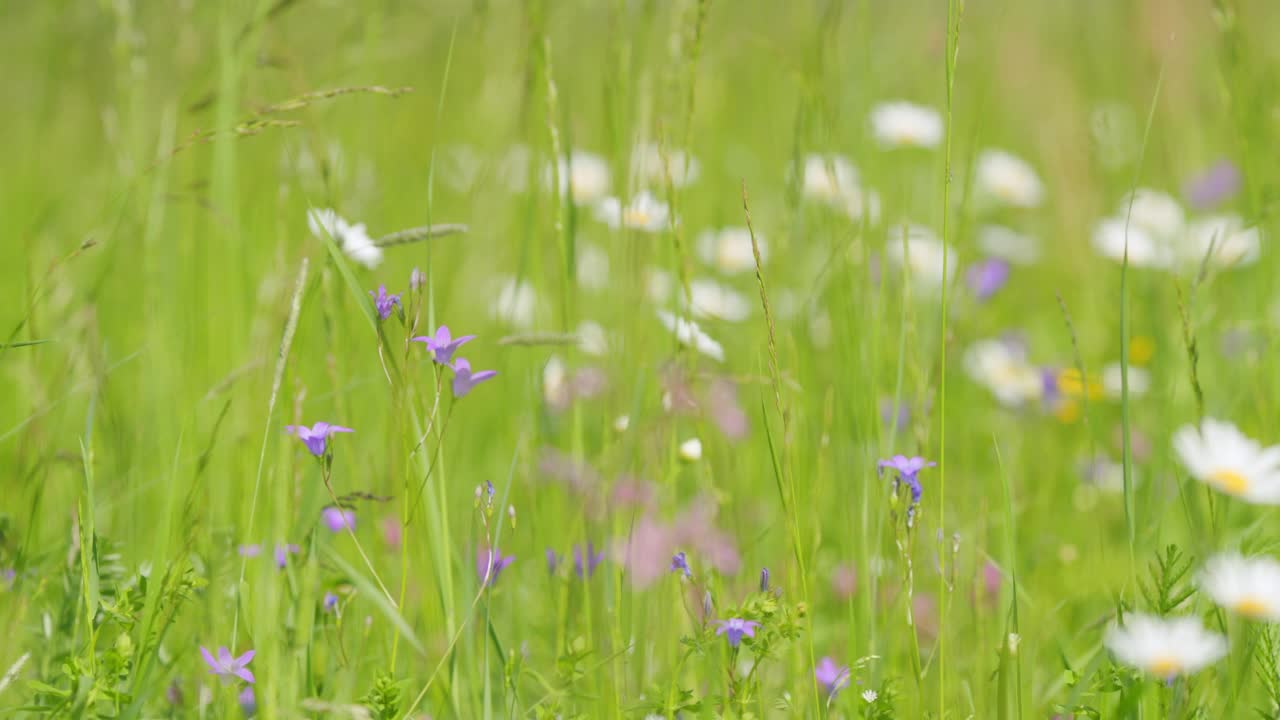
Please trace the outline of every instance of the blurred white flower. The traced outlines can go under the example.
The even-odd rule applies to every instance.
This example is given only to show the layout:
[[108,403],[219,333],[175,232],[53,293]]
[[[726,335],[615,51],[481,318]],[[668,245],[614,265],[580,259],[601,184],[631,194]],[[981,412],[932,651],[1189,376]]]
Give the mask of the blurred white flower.
[[987,225],[977,229],[977,244],[985,254],[1000,258],[1014,264],[1031,265],[1038,261],[1040,254],[1039,243],[1035,237],[1021,233],[1003,226]]
[[624,414],[616,417],[613,423],[613,429],[619,433],[625,432],[630,427],[630,417]]
[[468,145],[461,144],[448,146],[443,148],[440,156],[441,164],[439,176],[447,186],[456,191],[462,193],[469,192],[475,188],[480,180],[483,163],[481,156],[475,149]]
[[875,702],[878,698],[878,694],[875,690],[869,689],[864,691],[861,695],[862,699],[866,702],[870,704]]
[[638,144],[633,150],[631,158],[633,176],[641,184],[665,187],[667,182],[668,165],[672,185],[679,189],[696,181],[700,174],[700,164],[696,158],[681,150],[667,148],[665,162],[661,146],[655,143],[646,142]]
[[1236,553],[1225,553],[1211,557],[1207,562],[1199,578],[1199,586],[1220,606],[1252,620],[1264,620],[1270,622],[1280,622],[1280,563],[1269,557],[1245,557]]
[[734,322],[741,322],[749,317],[752,306],[751,301],[736,291],[713,280],[700,278],[690,281],[691,311],[694,317],[709,318]]
[[313,209],[307,210],[307,219],[310,230],[317,238],[331,237],[349,257],[371,269],[379,266],[383,255],[382,249],[374,244],[368,233],[364,224],[351,224],[331,209]]
[[1199,264],[1207,255],[1211,263],[1220,267],[1238,267],[1253,264],[1260,257],[1261,232],[1257,226],[1245,228],[1243,219],[1235,215],[1212,215],[1195,221],[1190,224],[1186,241],[1186,253],[1188,261]]
[[[1105,394],[1113,398],[1119,398],[1122,394],[1122,368],[1120,363],[1112,363],[1104,367],[1102,371],[1102,383]],[[1130,364],[1128,368],[1129,395],[1135,397],[1143,395],[1150,389],[1150,374],[1146,369]]]
[[945,257],[946,275],[949,281],[954,278],[958,265],[958,255],[954,249],[943,245],[934,232],[926,227],[912,224],[900,224],[891,227],[888,232],[885,253],[887,259],[895,268],[908,270],[912,288],[918,288],[930,293],[940,291],[943,284]]
[[665,311],[658,311],[658,316],[663,325],[670,331],[674,333],[678,342],[685,346],[694,348],[698,352],[718,361],[724,361],[724,351],[722,346],[703,332],[696,322],[677,316]]
[[595,245],[588,243],[579,243],[577,247],[576,270],[576,278],[579,285],[588,290],[599,291],[608,288],[610,264],[608,254],[602,249]]
[[702,457],[702,444],[699,438],[691,438],[681,443],[678,451],[680,459],[686,462],[698,462]]
[[[610,169],[606,160],[600,156],[587,151],[571,151],[567,164],[562,158],[558,163],[558,173],[560,192],[569,194],[574,204],[589,204],[604,198],[610,190]],[[552,175],[551,169],[547,168],[545,172],[546,183],[550,186]]]
[[1131,228],[1137,228],[1145,231],[1158,239],[1169,239],[1180,235],[1184,230],[1186,219],[1184,210],[1177,200],[1169,194],[1148,188],[1137,188],[1122,199],[1114,216],[1123,222],[1128,217]]
[[[722,272],[729,274],[754,271],[755,263],[750,232],[746,227],[731,227],[718,230],[707,230],[700,234],[697,243],[699,257],[706,263],[715,266]],[[763,238],[757,233],[756,240],[759,246],[762,264],[767,260],[767,248]]]
[[644,273],[645,296],[652,302],[660,305],[666,303],[670,298],[675,286],[675,282],[670,273],[655,267],[647,267]]
[[602,326],[592,321],[584,320],[578,325],[576,333],[578,340],[578,348],[587,354],[594,356],[602,356],[608,353],[608,341],[606,333]]
[[1280,505],[1280,446],[1264,447],[1256,441],[1246,436],[1230,423],[1206,417],[1198,428],[1190,425],[1181,428],[1173,435],[1172,444],[1181,462],[1195,478],[1222,492],[1255,504]]
[[837,155],[810,154],[805,157],[802,182],[802,192],[806,197],[835,204],[841,201],[848,192],[859,190],[859,176],[857,170],[847,158]]
[[1121,262],[1125,256],[1127,242],[1128,264],[1134,267],[1164,269],[1172,266],[1176,258],[1173,245],[1170,238],[1160,238],[1141,228],[1131,224],[1127,229],[1124,218],[1106,218],[1099,222],[1093,233],[1092,242],[1096,250],[1103,255],[1117,262]]
[[856,188],[844,194],[838,202],[839,209],[843,211],[849,219],[856,222],[861,221],[865,218],[872,226],[880,221],[881,209],[880,197],[876,190]]
[[1041,371],[1027,361],[1022,352],[1007,341],[998,339],[976,341],[965,351],[963,362],[967,374],[976,382],[988,388],[1004,406],[1017,407],[1039,399],[1042,395],[1044,386]]
[[600,200],[595,207],[595,217],[615,230],[623,227],[651,233],[661,232],[668,227],[669,207],[648,191],[641,191],[632,197],[625,207],[617,197],[607,197]]
[[1039,206],[1043,201],[1044,187],[1032,166],[1020,158],[1006,151],[998,149],[986,149],[978,155],[975,173],[977,185],[980,191],[997,200],[1012,206],[1028,208]]
[[1161,679],[1193,674],[1221,659],[1227,653],[1227,640],[1222,636],[1205,629],[1198,617],[1163,618],[1140,613],[1130,613],[1125,616],[1125,626],[1113,625],[1107,631],[1104,643],[1120,662],[1139,669]]
[[533,325],[536,310],[537,298],[535,291],[527,281],[510,278],[505,278],[490,306],[490,317],[500,320],[516,328],[527,330]]
[[558,355],[552,355],[544,366],[542,381],[544,401],[551,407],[560,410],[569,406],[572,399],[572,390],[569,384],[568,372],[564,363]]
[[890,148],[897,147],[915,147],[934,148],[941,142],[944,134],[944,125],[941,117],[934,109],[904,101],[896,101],[877,105],[871,112],[872,133],[882,146]]

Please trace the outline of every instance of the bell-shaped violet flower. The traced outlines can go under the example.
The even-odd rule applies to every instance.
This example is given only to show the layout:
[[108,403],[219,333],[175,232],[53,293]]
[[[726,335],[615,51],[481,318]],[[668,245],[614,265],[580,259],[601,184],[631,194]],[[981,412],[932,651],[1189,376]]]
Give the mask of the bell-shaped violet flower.
[[377,293],[369,291],[370,296],[373,297],[376,310],[380,319],[384,321],[388,319],[397,306],[400,306],[400,294],[391,295],[386,292],[385,285],[380,285]]
[[596,551],[593,543],[589,541],[586,545],[585,551],[581,546],[574,546],[573,551],[575,572],[579,578],[585,577],[589,579],[594,573],[597,567],[604,561],[604,550]]
[[1189,179],[1184,188],[1184,195],[1190,205],[1197,210],[1208,210],[1218,206],[1236,194],[1240,189],[1242,180],[1240,171],[1230,160],[1221,159],[1205,170]]
[[1006,284],[1010,274],[1010,264],[1002,258],[988,258],[971,266],[966,273],[966,282],[978,301],[984,301],[990,298]]
[[333,506],[329,506],[324,509],[322,513],[322,518],[325,524],[331,531],[336,533],[346,529],[355,530],[356,518],[355,513],[351,510]]
[[285,428],[288,433],[295,435],[304,443],[309,451],[316,457],[321,457],[325,455],[327,448],[327,439],[331,434],[340,433],[354,433],[353,429],[324,422],[317,422],[311,427],[300,425],[296,426],[290,425]]
[[473,372],[469,362],[464,358],[457,358],[450,367],[454,370],[454,377],[452,383],[452,388],[455,398],[460,398],[466,396],[477,385],[496,376],[497,372],[493,370],[486,370]]
[[498,549],[482,549],[477,552],[477,571],[478,579],[484,584],[491,586],[495,584],[502,570],[514,562],[516,556],[503,556]]
[[878,471],[882,473],[888,468],[896,472],[895,488],[899,482],[907,484],[911,491],[913,505],[919,502],[922,494],[922,488],[917,477],[919,472],[926,467],[936,466],[936,462],[930,462],[921,457],[908,457],[901,455],[896,455],[889,459],[879,461],[877,465]]
[[850,677],[850,669],[846,666],[840,666],[831,657],[824,657],[818,664],[815,670],[816,681],[823,687],[828,697],[832,697],[848,684]]
[[721,621],[716,631],[717,636],[723,634],[731,647],[738,647],[743,637],[754,638],[755,630],[759,625],[757,621],[745,620],[738,618],[733,618]]
[[424,343],[427,349],[432,355],[434,362],[441,365],[449,365],[457,349],[466,343],[474,339],[476,335],[465,335],[457,338],[453,338],[447,326],[441,325],[433,335],[414,337],[411,341]]
[[670,572],[682,572],[685,578],[687,579],[692,577],[692,572],[687,560],[687,554],[683,551],[679,551],[673,555],[669,568]]
[[200,651],[205,661],[210,668],[210,673],[218,676],[226,682],[234,677],[241,679],[251,684],[255,682],[254,674],[246,668],[247,664],[254,658],[255,650],[250,650],[238,657],[233,657],[227,647],[219,647],[216,656],[203,646],[199,646]]
[[282,570],[287,566],[288,556],[292,554],[296,554],[300,552],[300,547],[296,544],[285,544],[281,545],[277,544],[274,550],[274,557],[277,567]]

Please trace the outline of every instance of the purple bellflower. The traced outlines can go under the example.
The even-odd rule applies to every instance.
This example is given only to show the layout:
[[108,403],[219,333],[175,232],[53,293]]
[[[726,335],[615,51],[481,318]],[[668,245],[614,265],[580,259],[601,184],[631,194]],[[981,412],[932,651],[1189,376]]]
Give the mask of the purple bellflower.
[[988,299],[1001,289],[1006,283],[1010,274],[1010,266],[1008,262],[999,258],[989,258],[973,265],[966,271],[966,282],[976,298],[980,301],[984,301]]
[[384,321],[388,319],[394,310],[401,305],[400,298],[400,294],[389,295],[386,291],[385,285],[380,285],[377,293],[369,291],[370,296],[374,298],[374,305],[380,319]]
[[546,548],[545,555],[549,574],[554,575],[559,567],[562,558],[551,548]]
[[819,663],[815,670],[816,681],[823,687],[829,697],[834,697],[842,688],[848,684],[850,677],[850,669],[846,666],[840,666],[831,657],[824,657]]
[[323,598],[322,607],[325,612],[335,612],[336,610],[339,599],[335,593],[327,591]]
[[575,572],[579,578],[588,578],[592,577],[597,567],[603,562],[605,554],[603,550],[596,551],[593,543],[589,541],[586,546],[585,550],[580,546],[574,546],[573,551]]
[[1241,186],[1241,172],[1230,160],[1222,159],[1205,170],[1189,179],[1184,189],[1184,195],[1191,206],[1198,210],[1208,210],[1218,206],[1238,192]]
[[936,462],[930,462],[921,457],[908,457],[901,455],[896,455],[889,459],[878,461],[877,470],[882,473],[888,468],[896,472],[895,490],[899,482],[907,484],[911,491],[912,505],[918,504],[922,494],[922,488],[917,477],[919,472],[926,467],[936,466]]
[[238,547],[238,554],[243,557],[250,558],[261,556],[262,546],[259,544],[247,544]]
[[754,638],[755,634],[755,629],[759,626],[759,622],[735,618],[721,621],[716,631],[717,636],[723,634],[731,647],[737,648],[743,637]]
[[465,335],[457,338],[453,338],[447,326],[441,325],[433,335],[414,337],[411,341],[424,343],[428,351],[432,354],[434,362],[441,365],[449,365],[457,349],[471,340],[475,339],[476,335]]
[[226,682],[234,677],[253,685],[255,681],[254,675],[246,667],[255,655],[255,650],[250,650],[238,657],[233,657],[227,647],[219,647],[216,656],[203,646],[199,646],[200,651],[205,661],[210,668],[210,673],[218,676]]
[[477,385],[496,376],[497,372],[493,370],[486,370],[473,372],[469,362],[464,358],[457,358],[450,367],[454,370],[454,377],[452,383],[452,388],[455,398],[460,398],[466,396]]
[[237,701],[243,713],[247,717],[253,717],[257,711],[257,706],[256,697],[252,685],[247,685],[244,689],[238,696]]
[[499,549],[480,549],[477,554],[477,573],[479,581],[492,587],[496,582],[502,570],[514,562],[516,556],[503,556]]
[[346,529],[355,530],[356,518],[354,511],[338,507],[331,506],[325,508],[322,513],[322,518],[325,524],[331,531],[336,533]]
[[276,545],[274,551],[274,557],[277,567],[282,570],[286,567],[289,555],[300,553],[300,547],[295,544],[285,544],[283,545]]
[[686,553],[682,550],[673,555],[669,568],[670,572],[683,572],[685,578],[687,579],[692,577],[691,569],[688,563]]
[[769,591],[770,583],[770,570],[765,566],[761,571],[759,584],[760,592],[764,593]]
[[295,435],[304,443],[309,451],[316,457],[323,457],[328,449],[327,438],[331,435],[337,433],[354,433],[353,429],[324,422],[317,422],[311,427],[300,425],[296,426],[290,425],[285,428],[288,433]]

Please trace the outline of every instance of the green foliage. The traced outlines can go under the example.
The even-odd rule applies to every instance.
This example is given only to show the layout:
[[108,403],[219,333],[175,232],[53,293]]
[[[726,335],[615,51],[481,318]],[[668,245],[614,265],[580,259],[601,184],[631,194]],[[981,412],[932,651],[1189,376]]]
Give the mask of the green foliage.
[[1141,584],[1143,596],[1152,612],[1158,615],[1166,615],[1175,611],[1194,595],[1196,590],[1189,577],[1195,565],[1194,559],[1183,555],[1176,545],[1170,544],[1149,566],[1150,578]]

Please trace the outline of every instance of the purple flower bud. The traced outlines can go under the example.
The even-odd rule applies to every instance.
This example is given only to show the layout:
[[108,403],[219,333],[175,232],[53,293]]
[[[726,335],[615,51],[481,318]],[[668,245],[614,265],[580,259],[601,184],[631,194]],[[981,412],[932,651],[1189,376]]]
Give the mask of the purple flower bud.
[[672,558],[669,569],[672,572],[682,571],[686,579],[693,577],[691,569],[687,561],[687,557],[685,551],[678,551]]
[[354,511],[337,507],[331,506],[324,509],[322,515],[323,520],[326,525],[331,531],[336,533],[346,529],[355,530],[356,518]]
[[410,289],[415,292],[425,287],[426,281],[427,281],[426,276],[419,268],[415,267],[411,273],[409,283]]
[[760,593],[769,592],[770,573],[768,568],[764,567],[761,571],[760,576]]

